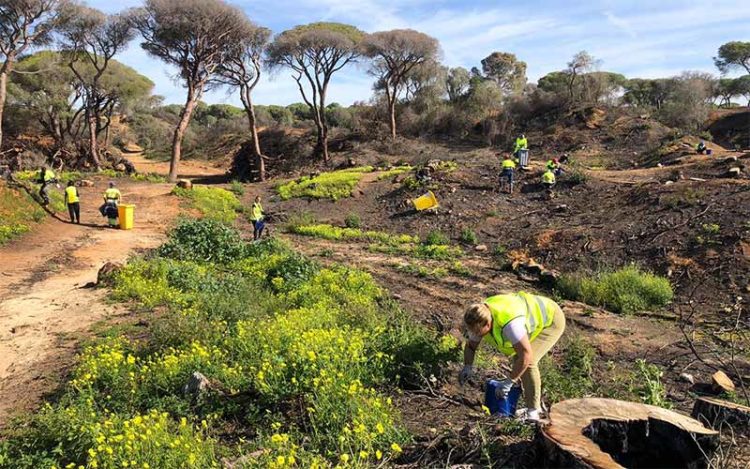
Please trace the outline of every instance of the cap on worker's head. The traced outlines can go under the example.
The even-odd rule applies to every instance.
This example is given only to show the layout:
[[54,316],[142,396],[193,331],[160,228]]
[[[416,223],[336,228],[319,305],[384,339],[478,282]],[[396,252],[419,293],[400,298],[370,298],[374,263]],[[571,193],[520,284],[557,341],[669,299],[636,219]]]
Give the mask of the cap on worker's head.
[[559,164],[559,162],[558,158],[554,158],[553,161],[553,162],[557,164],[558,162]]
[[114,181],[110,181],[109,183],[109,187],[113,187],[115,186],[115,182]]
[[67,186],[74,186],[74,184],[75,184],[73,180],[69,180],[67,184]]

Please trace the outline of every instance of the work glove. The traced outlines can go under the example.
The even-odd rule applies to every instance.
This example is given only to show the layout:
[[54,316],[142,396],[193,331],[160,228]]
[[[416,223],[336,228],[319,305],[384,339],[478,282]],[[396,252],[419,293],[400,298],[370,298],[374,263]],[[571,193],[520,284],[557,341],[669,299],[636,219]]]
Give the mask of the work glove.
[[459,383],[462,385],[466,383],[473,375],[474,373],[473,366],[471,365],[465,365],[459,374],[458,379]]
[[498,399],[502,399],[506,398],[509,394],[514,385],[514,383],[511,379],[507,378],[500,381],[496,389],[496,396]]

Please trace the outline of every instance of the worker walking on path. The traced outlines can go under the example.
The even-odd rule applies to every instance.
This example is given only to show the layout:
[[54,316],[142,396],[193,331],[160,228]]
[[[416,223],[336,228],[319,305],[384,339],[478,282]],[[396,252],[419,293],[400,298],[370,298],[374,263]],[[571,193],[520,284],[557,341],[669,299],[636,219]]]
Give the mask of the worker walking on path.
[[503,191],[505,185],[509,194],[513,193],[514,176],[514,172],[516,167],[516,163],[512,159],[511,155],[506,154],[501,164],[500,185],[500,192],[504,192]]
[[118,220],[119,216],[118,211],[118,206],[122,198],[120,191],[116,188],[114,182],[109,182],[109,188],[103,193],[104,204],[100,209],[101,215],[108,217],[108,223],[111,228],[116,228],[118,225]]
[[473,365],[477,349],[482,340],[513,360],[510,376],[500,382],[497,391],[497,398],[505,398],[514,386],[522,385],[526,409],[516,412],[518,416],[528,420],[539,420],[541,416],[541,377],[538,364],[542,357],[547,354],[558,341],[564,332],[566,320],[561,308],[552,299],[523,292],[512,294],[503,294],[489,297],[482,303],[472,304],[463,315],[464,330],[468,340],[464,348],[464,366],[459,375],[459,382],[463,385],[473,374]]
[[553,189],[556,183],[556,177],[553,171],[548,169],[542,174],[542,184],[545,189],[545,194],[548,199],[550,199],[554,196]]
[[265,225],[263,209],[260,196],[256,196],[255,200],[252,206],[250,219],[253,225],[254,230],[253,235],[254,240],[258,240],[261,238]]
[[48,191],[48,185],[57,182],[55,174],[53,171],[45,166],[41,166],[39,170],[38,182],[41,185],[39,191],[39,195],[42,200],[44,206],[49,205],[50,201]]
[[78,192],[73,181],[69,181],[65,190],[65,203],[68,209],[69,214],[71,223],[80,224],[80,201]]

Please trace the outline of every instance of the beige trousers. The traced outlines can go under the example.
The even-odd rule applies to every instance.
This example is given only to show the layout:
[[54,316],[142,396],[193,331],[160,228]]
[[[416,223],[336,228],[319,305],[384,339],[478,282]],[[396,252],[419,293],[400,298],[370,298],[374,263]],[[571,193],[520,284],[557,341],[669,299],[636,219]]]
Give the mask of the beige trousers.
[[[565,329],[566,319],[560,307],[556,305],[552,324],[541,332],[531,343],[533,355],[532,363],[527,369],[521,377],[524,397],[527,408],[532,409],[541,409],[541,378],[538,366],[539,362],[551,349],[558,341],[562,335]],[[516,360],[517,356],[513,358]]]

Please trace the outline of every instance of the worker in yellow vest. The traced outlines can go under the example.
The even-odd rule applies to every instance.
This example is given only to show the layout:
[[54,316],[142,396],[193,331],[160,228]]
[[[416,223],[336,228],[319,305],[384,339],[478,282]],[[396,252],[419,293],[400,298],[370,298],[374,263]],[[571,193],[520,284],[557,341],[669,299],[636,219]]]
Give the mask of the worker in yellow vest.
[[252,206],[250,219],[253,225],[254,230],[253,234],[254,240],[259,240],[263,232],[265,225],[263,208],[261,202],[261,197],[257,195]]
[[504,186],[507,187],[507,191],[510,195],[513,192],[514,176],[516,165],[512,158],[510,154],[506,154],[501,164],[500,185],[500,190],[502,193]]
[[539,420],[541,415],[541,379],[538,364],[542,357],[548,353],[561,337],[565,329],[565,317],[559,305],[549,298],[519,292],[515,294],[503,294],[489,297],[482,303],[472,304],[463,315],[464,332],[468,340],[464,348],[464,366],[459,375],[459,382],[463,384],[472,376],[476,350],[482,340],[513,360],[510,376],[500,382],[497,391],[499,399],[508,395],[514,386],[522,385],[526,409],[519,412],[520,416],[528,420]]
[[112,228],[116,228],[118,225],[118,220],[119,216],[118,211],[118,206],[122,198],[120,191],[116,188],[114,182],[109,182],[109,188],[103,193],[104,204],[100,209],[101,215],[108,217],[108,225]]
[[524,150],[528,149],[528,142],[526,137],[525,134],[521,134],[521,136],[517,138],[516,137],[514,148],[514,154],[515,154],[520,150]]
[[38,181],[40,185],[39,195],[42,200],[43,205],[47,206],[50,202],[48,191],[48,185],[51,184],[56,183],[57,181],[55,173],[50,169],[45,166],[39,167]]
[[545,194],[546,198],[550,199],[554,197],[553,189],[556,183],[556,177],[554,173],[551,169],[547,169],[542,176],[542,184],[545,190]]
[[69,214],[71,221],[71,223],[80,224],[80,200],[78,192],[73,181],[69,181],[65,190],[65,203],[68,209]]

